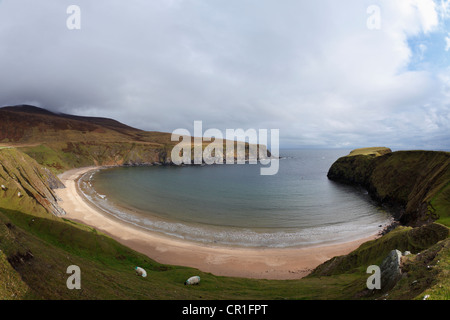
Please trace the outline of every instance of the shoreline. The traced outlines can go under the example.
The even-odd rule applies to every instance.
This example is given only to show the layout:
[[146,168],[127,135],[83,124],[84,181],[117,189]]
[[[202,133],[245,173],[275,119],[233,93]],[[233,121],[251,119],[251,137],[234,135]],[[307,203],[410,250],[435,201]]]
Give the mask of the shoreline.
[[87,167],[66,171],[58,176],[66,187],[65,189],[56,189],[55,192],[60,199],[58,203],[66,212],[65,218],[88,225],[109,236],[124,245],[147,256],[160,263],[194,268],[220,276],[228,276],[261,279],[276,279],[280,280],[299,279],[309,274],[314,268],[333,257],[347,254],[356,249],[363,243],[378,238],[374,235],[348,242],[307,247],[269,248],[237,247],[221,245],[210,245],[170,237],[138,227],[113,217],[92,204],[82,195],[77,185],[78,179],[87,172],[100,169],[105,167]]

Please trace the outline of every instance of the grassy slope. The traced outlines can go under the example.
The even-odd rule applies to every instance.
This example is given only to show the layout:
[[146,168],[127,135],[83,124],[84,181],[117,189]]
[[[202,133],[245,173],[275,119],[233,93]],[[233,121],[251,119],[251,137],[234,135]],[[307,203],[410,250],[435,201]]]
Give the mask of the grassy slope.
[[[68,221],[59,221],[36,217],[16,211],[0,209],[0,233],[2,237],[0,248],[10,260],[16,271],[15,280],[20,275],[18,298],[49,299],[352,299],[356,298],[371,299],[380,297],[381,293],[369,296],[365,291],[366,269],[368,265],[379,263],[385,253],[395,248],[412,251],[415,257],[427,257],[424,262],[410,258],[408,278],[390,293],[392,298],[408,299],[423,296],[424,289],[433,294],[432,299],[445,299],[448,295],[448,258],[449,242],[447,238],[436,246],[435,241],[445,236],[439,226],[434,237],[424,237],[427,241],[411,233],[414,229],[403,227],[378,240],[364,244],[356,251],[350,255],[334,259],[320,268],[312,275],[300,280],[278,281],[242,279],[216,276],[185,267],[162,265],[121,245],[107,236],[100,234],[94,229]],[[65,272],[67,267],[73,264],[78,265],[82,271],[82,290],[68,290],[65,285],[68,276]],[[201,275],[202,281],[201,286],[185,287],[182,282],[192,275]],[[137,277],[133,270],[135,266],[143,266],[148,272],[148,278]],[[430,264],[434,266],[432,272],[426,267]],[[426,248],[430,248],[434,253],[428,254]],[[336,266],[336,260],[341,261],[340,265]],[[412,284],[415,290],[409,290]],[[4,290],[0,295],[7,295]]]
[[[67,221],[58,221],[35,217],[16,211],[0,209],[0,233],[2,237],[0,248],[12,262],[12,264],[26,286],[22,295],[16,298],[59,299],[339,299],[352,297],[360,288],[361,279],[359,275],[347,274],[319,279],[315,278],[293,281],[277,281],[244,279],[214,276],[191,268],[162,265],[121,245],[107,236],[100,234],[94,229]],[[79,265],[82,273],[82,290],[67,290],[66,285],[66,268],[71,264]],[[184,281],[192,275],[200,275],[202,279],[201,285],[193,287],[183,285]],[[147,269],[148,278],[137,277],[133,270],[136,265]],[[0,291],[0,295],[9,293]]]
[[32,214],[39,216],[49,216],[48,211],[55,212],[56,196],[52,189],[59,186],[63,186],[61,182],[56,178],[51,171],[40,165],[34,160],[27,155],[13,148],[5,148],[0,150],[0,184],[6,188],[0,188],[0,207],[13,209],[20,208]]
[[313,274],[320,275],[328,275],[339,274],[343,272],[350,272],[365,271],[365,267],[372,265],[380,265],[383,259],[388,255],[390,251],[396,249],[402,252],[409,251],[416,254],[429,248],[440,241],[446,240],[449,235],[449,228],[439,224],[434,223],[432,224],[416,228],[406,227],[401,226],[377,240],[369,241],[363,244],[355,251],[345,256],[336,257],[319,266],[315,269]]
[[60,173],[72,168],[91,166],[106,165],[141,164],[165,161],[165,157],[161,157],[162,154],[166,155],[164,146],[148,144],[138,144],[130,142],[118,142],[106,144],[101,142],[62,142],[58,143],[48,143],[36,146],[20,147],[20,150],[29,155],[37,161],[47,167],[56,173]]
[[1,250],[0,253],[0,300],[8,300],[23,299],[29,297],[30,290],[26,283],[22,280],[20,276],[12,267],[8,261],[6,256]]

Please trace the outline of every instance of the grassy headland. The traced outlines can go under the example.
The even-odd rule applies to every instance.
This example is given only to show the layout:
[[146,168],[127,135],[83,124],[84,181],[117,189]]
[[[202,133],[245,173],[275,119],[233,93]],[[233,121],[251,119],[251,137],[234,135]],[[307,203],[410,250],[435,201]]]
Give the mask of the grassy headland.
[[405,151],[391,152],[387,148],[380,155],[372,152],[365,154],[358,152],[338,159],[329,170],[328,177],[333,180],[360,185],[368,190],[371,196],[380,202],[393,208],[399,219],[403,224],[417,226],[435,221],[450,227],[450,153],[446,152],[422,151]]

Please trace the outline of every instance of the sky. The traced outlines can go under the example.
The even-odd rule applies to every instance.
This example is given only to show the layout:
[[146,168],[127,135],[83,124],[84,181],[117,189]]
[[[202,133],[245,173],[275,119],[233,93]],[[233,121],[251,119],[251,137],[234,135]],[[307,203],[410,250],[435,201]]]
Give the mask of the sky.
[[[194,121],[203,121],[203,129],[280,129],[280,147],[348,148],[384,146],[394,149],[450,149],[450,0],[319,0],[311,1],[289,0],[172,0],[144,1],[90,0],[0,0],[0,106],[30,104],[54,111],[80,115],[109,117],[140,129],[170,132],[180,127],[193,132]],[[71,5],[76,5],[80,11],[68,10]]]

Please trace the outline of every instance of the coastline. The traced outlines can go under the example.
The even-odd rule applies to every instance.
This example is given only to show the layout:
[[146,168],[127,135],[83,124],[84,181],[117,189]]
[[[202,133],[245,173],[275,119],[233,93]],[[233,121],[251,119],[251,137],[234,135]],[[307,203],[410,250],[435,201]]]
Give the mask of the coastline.
[[264,279],[299,279],[307,275],[316,267],[322,263],[336,256],[347,254],[359,247],[364,242],[375,239],[377,234],[349,242],[326,245],[306,247],[272,248],[249,248],[202,244],[173,238],[143,229],[115,218],[88,202],[78,189],[77,180],[86,173],[103,167],[87,167],[67,171],[58,176],[67,188],[54,190],[61,200],[57,202],[67,213],[65,218],[88,225],[109,236],[124,245],[143,254],[160,263],[191,267],[220,276],[227,276]]

